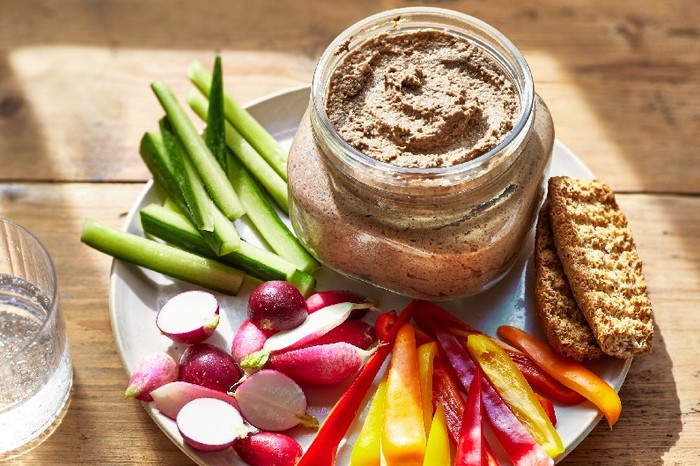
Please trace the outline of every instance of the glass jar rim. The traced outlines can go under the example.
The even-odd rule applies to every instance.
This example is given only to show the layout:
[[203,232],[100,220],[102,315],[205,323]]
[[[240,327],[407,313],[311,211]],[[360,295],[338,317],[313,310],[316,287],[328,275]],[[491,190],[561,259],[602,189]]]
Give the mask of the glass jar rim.
[[[350,160],[367,168],[378,170],[387,174],[426,178],[438,178],[468,173],[486,164],[496,155],[510,147],[518,144],[522,139],[522,135],[532,121],[530,117],[534,107],[534,83],[528,64],[520,51],[510,40],[494,27],[477,18],[454,10],[432,7],[406,7],[384,11],[368,17],[353,24],[338,35],[328,46],[319,60],[313,75],[311,89],[311,102],[316,116],[325,130],[331,135],[334,141]],[[357,32],[367,28],[377,29],[388,21],[398,24],[419,15],[432,15],[436,21],[443,19],[451,19],[473,27],[486,34],[493,41],[508,53],[522,73],[523,83],[514,82],[521,99],[520,112],[517,122],[500,143],[486,153],[465,162],[451,166],[424,168],[398,166],[374,159],[348,144],[340,135],[330,121],[326,112],[325,105],[328,84],[324,79],[324,71],[333,57],[350,41]],[[487,49],[486,52],[502,66],[504,58]]]

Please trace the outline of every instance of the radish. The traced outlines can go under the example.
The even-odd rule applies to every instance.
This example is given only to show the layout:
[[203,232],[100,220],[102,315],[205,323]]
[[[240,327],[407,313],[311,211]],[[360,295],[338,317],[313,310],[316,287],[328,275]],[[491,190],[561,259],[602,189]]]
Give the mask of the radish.
[[181,381],[175,381],[164,385],[150,392],[157,409],[164,415],[172,419],[176,419],[177,415],[183,406],[194,399],[203,398],[215,398],[226,402],[238,409],[238,405],[234,397],[226,393],[190,383]]
[[265,369],[248,376],[236,389],[234,395],[238,402],[241,413],[250,424],[262,430],[271,431],[283,431],[300,424],[308,427],[317,426],[316,419],[306,414],[307,404],[306,396],[300,386],[290,378],[278,371]]
[[276,332],[263,330],[254,324],[247,318],[237,330],[232,342],[231,351],[234,360],[239,363],[246,357],[253,353],[262,349],[264,344],[268,337]]
[[[325,307],[343,302],[350,302],[358,304],[368,303],[369,301],[366,297],[355,292],[343,290],[328,290],[326,291],[320,291],[313,294],[307,298],[306,302],[309,314],[313,313],[322,308]],[[369,308],[359,308],[354,310],[350,316],[353,319],[361,319],[367,312]]]
[[296,440],[287,435],[274,432],[260,432],[236,440],[233,444],[234,449],[241,459],[251,466],[294,466],[303,453],[302,447]]
[[298,289],[288,282],[281,280],[266,281],[258,286],[251,294],[248,301],[248,318],[259,327],[264,330],[287,330],[297,327],[306,319],[308,312],[305,299]]
[[374,351],[366,351],[345,342],[340,342],[306,347],[272,355],[269,359],[268,366],[285,374],[298,382],[325,385],[335,384],[344,380],[357,372],[367,358]]
[[156,324],[160,331],[175,342],[187,344],[194,344],[202,342],[212,335],[219,323],[219,305],[215,295],[205,291],[194,290],[181,293],[168,300],[158,313],[156,319]]
[[241,378],[241,371],[231,356],[221,348],[205,343],[189,346],[182,355],[179,364],[180,380],[223,392],[227,392]]
[[152,401],[151,391],[168,383],[177,380],[178,376],[178,365],[170,355],[162,352],[158,352],[146,356],[138,361],[130,378],[128,387],[125,392],[125,398],[135,398],[141,401]]
[[347,320],[324,335],[307,343],[306,347],[331,343],[345,342],[365,350],[371,349],[377,342],[376,331],[373,325],[361,320]]
[[348,316],[355,306],[363,306],[345,302],[325,307],[309,315],[303,324],[293,329],[276,333],[267,339],[262,349],[246,357],[240,364],[242,368],[251,369],[258,369],[264,366],[272,352],[299,348],[320,337],[347,320]]
[[219,399],[209,398],[198,398],[184,405],[177,415],[176,421],[178,429],[184,440],[190,447],[203,451],[218,451],[223,450],[231,446],[237,438],[247,435],[249,430],[237,409],[226,402]]

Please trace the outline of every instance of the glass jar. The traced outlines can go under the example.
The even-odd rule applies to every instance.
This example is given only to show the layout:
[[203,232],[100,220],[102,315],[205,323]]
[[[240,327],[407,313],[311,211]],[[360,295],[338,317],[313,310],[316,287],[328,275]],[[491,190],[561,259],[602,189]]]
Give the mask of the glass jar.
[[[322,54],[313,77],[310,104],[296,134],[289,154],[288,175],[291,220],[294,230],[304,245],[325,265],[341,273],[408,296],[434,300],[444,300],[476,294],[491,286],[510,270],[532,228],[544,191],[544,175],[551,157],[554,135],[552,120],[546,105],[535,93],[531,73],[522,55],[513,44],[494,28],[472,17],[446,9],[419,7],[387,11],[358,22],[339,35]],[[478,47],[497,63],[516,90],[520,111],[512,129],[496,147],[477,158],[452,166],[432,168],[400,167],[371,158],[347,144],[329,121],[325,104],[331,75],[345,55],[369,39],[383,33],[393,33],[431,29],[463,37]]]

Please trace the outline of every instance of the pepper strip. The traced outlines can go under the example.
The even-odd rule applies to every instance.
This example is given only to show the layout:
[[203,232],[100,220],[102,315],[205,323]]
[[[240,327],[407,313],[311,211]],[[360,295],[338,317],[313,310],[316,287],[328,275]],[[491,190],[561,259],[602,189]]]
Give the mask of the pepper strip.
[[502,348],[493,342],[488,336],[472,334],[468,338],[468,352],[481,369],[513,413],[533,437],[543,448],[552,459],[564,451],[564,447],[561,439],[535,394],[523,376]]
[[448,431],[452,440],[456,445],[459,442],[462,420],[465,408],[465,402],[462,397],[458,385],[448,371],[446,364],[439,357],[434,360],[433,373],[433,405],[436,409],[442,405],[444,409]]
[[423,462],[423,466],[451,466],[449,435],[446,422],[445,410],[443,404],[438,404],[433,418],[431,422],[430,430],[427,441],[425,454]]
[[[506,452],[515,466],[526,465],[552,465],[553,461],[532,437],[503,401],[488,380],[482,380],[482,401],[484,405],[485,414],[495,436]],[[455,335],[442,327],[431,311],[431,306],[424,306],[425,301],[414,301],[413,313],[416,322],[435,336],[440,346],[447,356],[456,373],[461,384],[466,391],[474,378],[476,370],[476,365]]]
[[395,340],[389,367],[384,415],[382,430],[381,447],[388,464],[412,466],[421,466],[425,455],[426,439],[424,424],[421,393],[418,356],[415,341],[415,332],[413,327],[409,322],[401,326]]
[[[543,394],[551,399],[567,405],[573,405],[581,402],[585,399],[578,393],[560,383],[543,370],[533,361],[528,356],[513,349],[504,348],[533,389]],[[449,328],[450,332],[456,334],[466,349],[466,337],[471,334],[482,334],[484,333],[461,320],[442,307],[427,301],[420,301],[420,307],[430,314],[432,319],[439,321],[442,326]],[[502,343],[495,339],[496,344]]]
[[543,369],[560,382],[579,393],[589,400],[601,410],[607,419],[610,429],[616,423],[619,418],[621,410],[621,401],[616,391],[606,382],[578,362],[560,355],[547,344],[526,332],[515,327],[509,326],[500,326],[497,331],[499,336],[523,351]]
[[484,465],[485,461],[485,457],[482,408],[481,395],[482,390],[481,383],[481,371],[477,368],[476,373],[467,393],[466,404],[456,455],[455,466],[465,466]]
[[377,332],[381,342],[379,348],[367,360],[356,376],[352,383],[339,399],[321,425],[314,439],[295,466],[333,466],[337,453],[338,446],[352,423],[366,395],[376,376],[390,352],[397,334],[402,325],[410,320],[414,306],[411,302],[397,318],[395,312],[382,320],[382,333],[377,327]]
[[380,466],[381,462],[381,451],[380,447],[384,408],[386,395],[386,375],[382,379],[374,395],[362,427],[352,450],[350,461],[350,466]]
[[432,389],[434,359],[437,352],[437,343],[433,342],[425,343],[419,346],[417,351],[419,364],[420,385],[424,423],[424,428],[427,436],[430,430],[431,422],[433,417],[432,400],[433,387]]

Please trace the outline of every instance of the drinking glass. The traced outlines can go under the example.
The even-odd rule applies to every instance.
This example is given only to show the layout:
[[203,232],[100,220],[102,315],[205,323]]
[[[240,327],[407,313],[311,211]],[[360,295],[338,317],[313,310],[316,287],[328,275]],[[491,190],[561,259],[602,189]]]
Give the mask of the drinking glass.
[[62,413],[69,399],[72,383],[72,371],[65,325],[58,302],[56,273],[52,260],[42,243],[30,231],[8,219],[0,217],[0,460],[21,454],[43,438],[42,434],[51,432],[50,428]]

